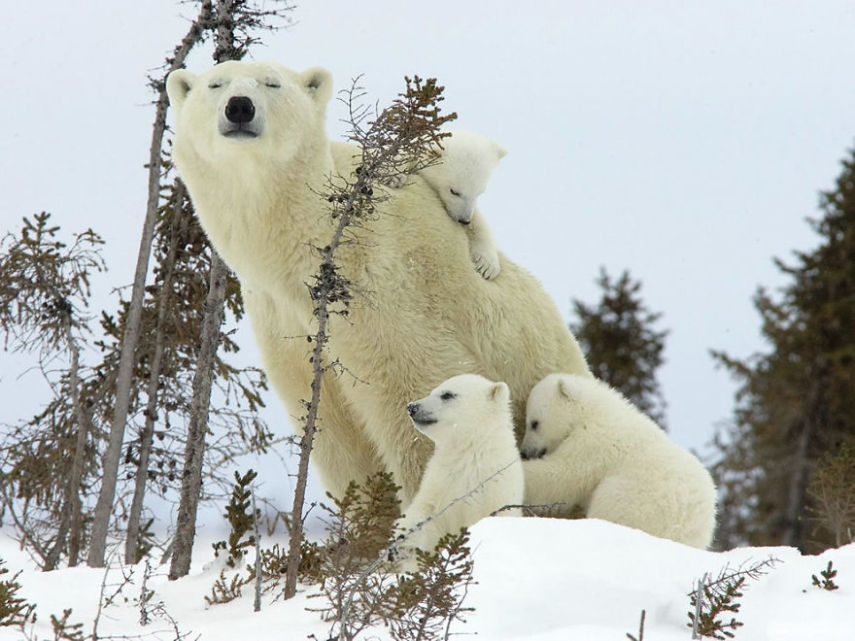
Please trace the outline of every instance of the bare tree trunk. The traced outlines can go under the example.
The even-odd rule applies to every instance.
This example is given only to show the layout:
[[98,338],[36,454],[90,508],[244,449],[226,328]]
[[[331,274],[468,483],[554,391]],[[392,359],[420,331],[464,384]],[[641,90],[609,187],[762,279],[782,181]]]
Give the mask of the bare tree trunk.
[[174,270],[179,240],[183,235],[188,217],[184,215],[183,208],[185,189],[183,182],[178,181],[175,193],[175,206],[172,217],[172,226],[170,243],[165,260],[163,278],[159,293],[153,355],[151,359],[149,378],[147,389],[147,404],[145,412],[145,423],[141,435],[138,469],[135,479],[134,493],[129,512],[125,550],[125,564],[135,564],[139,540],[139,526],[147,482],[149,462],[157,412],[158,394],[158,386],[164,350],[166,314],[169,307],[172,291]]
[[65,488],[61,518],[55,542],[44,560],[45,571],[56,569],[63,549],[67,542],[69,550],[69,567],[78,563],[80,530],[80,487],[84,465],[85,444],[88,431],[88,416],[82,405],[79,386],[79,350],[74,341],[71,331],[70,317],[65,328],[67,345],[71,355],[71,362],[69,372],[69,383],[71,398],[77,425],[75,445],[68,482]]
[[[89,411],[83,407],[83,403],[78,389],[77,393],[72,392],[72,401],[75,406],[78,425],[74,454],[69,482],[71,505],[71,519],[68,541],[69,566],[74,567],[79,563],[80,551],[83,535],[81,489],[85,460],[85,449],[87,437],[91,428],[91,416]],[[78,366],[74,361],[79,361],[79,353],[75,347],[73,370]],[[78,377],[75,372],[74,377]]]
[[[160,196],[161,158],[168,103],[164,80],[154,83],[158,93],[149,159],[148,198],[130,305],[123,339],[116,383],[115,406],[111,423],[108,445],[103,458],[103,468],[101,488],[94,512],[88,562],[90,567],[104,567],[106,541],[116,488],[119,463],[129,407],[134,358],[139,331],[145,282],[147,272],[157,210]],[[209,24],[211,15],[211,2],[202,2],[199,15],[168,62],[168,73],[182,66],[192,47],[199,42]]]
[[784,530],[781,537],[781,544],[796,547],[805,552],[804,530],[801,519],[805,508],[807,491],[814,460],[815,440],[827,423],[827,400],[824,396],[824,391],[828,388],[829,370],[824,357],[818,356],[812,366],[809,378],[811,384],[802,413],[802,422],[791,469],[790,482],[787,493],[784,521]]
[[186,575],[189,571],[195,532],[196,515],[201,487],[202,468],[213,374],[214,361],[219,343],[228,268],[222,261],[216,251],[212,249],[209,289],[206,301],[198,363],[193,383],[193,394],[187,440],[181,492],[169,577],[171,581]]
[[784,527],[781,537],[781,545],[802,547],[801,534],[801,524],[799,518],[803,510],[810,463],[809,458],[809,445],[812,429],[812,418],[806,418],[798,438],[787,495],[787,501],[784,518]]
[[[219,329],[222,322],[226,280],[229,270],[212,247],[208,297],[206,301],[198,363],[193,385],[193,395],[185,456],[185,462],[169,579],[176,580],[189,572],[195,535],[196,516],[201,487],[201,481],[214,361],[219,341]],[[215,45],[214,58],[217,63],[239,58],[235,45],[235,33],[236,19],[234,12],[236,0],[217,0]]]
[[253,522],[254,534],[255,562],[254,603],[253,608],[254,612],[259,612],[261,608],[262,578],[262,565],[259,526],[259,513],[256,505],[255,490],[253,486],[251,490],[252,494],[252,500]]
[[311,386],[311,399],[309,403],[302,437],[300,441],[300,453],[296,486],[291,514],[291,527],[289,535],[289,549],[283,598],[288,599],[295,596],[301,555],[300,551],[303,539],[303,514],[310,455],[312,450],[321,390],[324,367],[322,363],[324,348],[328,339],[326,330],[329,317],[327,297],[322,297],[318,305],[318,333],[314,336],[313,363],[314,374]]

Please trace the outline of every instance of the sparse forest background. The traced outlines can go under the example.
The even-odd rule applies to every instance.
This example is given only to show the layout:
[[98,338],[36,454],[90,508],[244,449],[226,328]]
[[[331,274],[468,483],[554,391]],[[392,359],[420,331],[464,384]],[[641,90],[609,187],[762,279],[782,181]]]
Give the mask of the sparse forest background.
[[[156,553],[171,553],[176,578],[187,571],[198,502],[224,503],[233,493],[241,457],[270,451],[287,452],[292,439],[281,424],[272,429],[259,416],[267,384],[260,369],[235,366],[233,357],[240,348],[231,335],[243,314],[240,287],[209,245],[170,162],[164,83],[168,71],[181,66],[189,50],[208,39],[216,42],[214,61],[240,59],[264,32],[288,24],[290,7],[284,2],[265,10],[246,0],[196,1],[197,17],[162,67],[150,75],[155,111],[149,158],[149,194],[136,274],[113,274],[117,286],[127,284],[110,310],[90,308],[90,280],[105,269],[99,230],[79,229],[61,212],[22,212],[18,229],[6,230],[0,246],[0,326],[4,349],[32,355],[51,391],[26,421],[0,426],[0,519],[14,529],[42,568],[106,564],[109,542],[121,541],[123,559],[129,564]],[[711,346],[711,356],[739,385],[731,417],[716,428],[708,452],[701,452],[721,489],[717,546],[791,545],[810,553],[852,542],[855,535],[855,384],[855,155],[850,151],[820,199],[819,213],[805,211],[820,241],[814,248],[796,248],[790,258],[775,260],[788,285],[771,292],[759,284],[754,300],[766,349],[753,354],[726,354]],[[592,304],[573,299],[571,325],[596,375],[613,385],[666,428],[666,402],[656,372],[667,357],[667,310],[650,311],[642,298],[642,283],[625,271],[616,277],[590,266],[603,296]],[[176,530],[160,538],[170,509],[178,514]],[[283,516],[289,506],[275,505],[268,513]]]

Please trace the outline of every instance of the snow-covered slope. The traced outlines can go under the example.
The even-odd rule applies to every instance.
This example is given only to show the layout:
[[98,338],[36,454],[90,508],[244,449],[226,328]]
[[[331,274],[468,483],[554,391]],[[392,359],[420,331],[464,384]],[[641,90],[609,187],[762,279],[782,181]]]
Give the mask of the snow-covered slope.
[[[722,553],[701,551],[601,521],[497,518],[484,520],[472,529],[472,540],[477,585],[471,586],[465,605],[476,609],[453,632],[474,633],[483,641],[622,641],[628,632],[637,636],[641,609],[646,609],[645,641],[678,641],[692,637],[688,628],[689,590],[706,571],[715,576],[727,565],[733,568],[773,557],[780,560],[766,575],[747,584],[736,618],[745,624],[736,631],[736,640],[767,641],[851,641],[855,636],[855,544],[829,551],[818,557],[804,556],[792,548],[744,548]],[[319,606],[318,600],[307,597],[315,591],[308,587],[292,602],[264,600],[261,613],[253,613],[250,589],[239,601],[207,608],[204,599],[219,571],[207,544],[199,544],[190,577],[170,583],[160,567],[148,585],[156,591],[152,603],[161,602],[188,639],[274,641],[306,639],[312,633],[322,640],[330,627],[305,608]],[[45,574],[34,570],[28,558],[7,534],[0,537],[0,555],[12,572],[21,569],[22,596],[37,604],[39,617],[34,630],[39,639],[53,638],[48,615],[74,608],[69,620],[84,623],[84,633],[91,632],[105,571],[80,567]],[[142,629],[138,624],[139,613],[134,603],[143,569],[141,565],[134,567],[134,586],[125,586],[122,596],[101,612],[99,634],[148,635],[153,639],[175,639],[171,625],[159,620]],[[830,559],[837,570],[837,591],[825,591],[811,585],[811,575],[825,568]],[[122,579],[122,571],[113,568],[106,577],[105,595],[111,594]],[[20,631],[0,627],[0,639],[24,639]],[[388,638],[381,630],[376,638]]]

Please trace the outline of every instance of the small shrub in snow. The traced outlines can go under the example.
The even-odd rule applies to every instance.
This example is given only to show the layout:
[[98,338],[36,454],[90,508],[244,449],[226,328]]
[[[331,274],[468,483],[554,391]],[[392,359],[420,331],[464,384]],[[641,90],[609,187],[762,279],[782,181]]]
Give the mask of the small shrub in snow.
[[379,474],[369,478],[363,487],[352,483],[341,500],[334,500],[336,507],[328,510],[332,516],[325,545],[319,549],[321,596],[327,604],[319,609],[324,619],[333,622],[330,638],[351,641],[372,627],[386,626],[395,641],[426,641],[448,638],[450,626],[468,610],[461,605],[472,579],[472,566],[466,531],[443,537],[433,552],[417,551],[417,571],[400,574],[381,571],[392,549],[399,541],[390,544],[394,524],[399,515],[396,487],[389,474]]
[[84,641],[84,637],[82,631],[83,623],[70,624],[68,620],[72,611],[71,607],[63,610],[63,615],[60,619],[51,613],[50,619],[54,635],[54,641]]
[[[687,625],[693,630],[693,639],[699,639],[704,637],[723,640],[735,637],[734,632],[744,624],[732,616],[740,611],[741,605],[738,600],[743,596],[742,590],[746,585],[747,579],[756,580],[767,573],[779,560],[771,557],[764,561],[752,564],[745,569],[742,565],[733,571],[727,564],[714,580],[709,580],[707,573],[698,584],[698,588],[689,593],[692,609],[688,612],[689,621]],[[722,617],[731,616],[729,621]]]
[[16,581],[22,572],[20,570],[10,578],[1,578],[9,573],[4,561],[0,558],[0,627],[18,627],[23,628],[26,624],[35,622],[36,618],[35,611],[35,606],[17,595],[22,586]]
[[213,544],[215,556],[219,556],[220,551],[228,552],[226,563],[229,568],[237,568],[246,553],[247,548],[255,546],[254,528],[257,515],[250,507],[251,501],[251,484],[257,476],[256,472],[251,469],[242,476],[236,471],[234,472],[235,482],[230,501],[226,508],[225,516],[231,528],[227,541],[218,541]]
[[253,577],[248,577],[236,572],[231,577],[231,581],[226,575],[225,570],[221,570],[220,575],[212,587],[210,596],[204,596],[205,600],[208,605],[220,604],[227,603],[242,596],[242,587],[250,582]]
[[832,561],[829,561],[826,569],[820,572],[821,579],[814,575],[812,575],[812,585],[813,585],[827,591],[833,591],[839,589],[839,587],[833,580],[837,574],[837,570],[833,569]]
[[456,535],[448,534],[441,538],[433,552],[416,551],[418,570],[396,576],[396,582],[386,590],[384,601],[388,609],[381,610],[381,615],[396,641],[423,641],[448,638],[450,626],[456,621],[464,621],[463,615],[473,609],[461,607],[468,588],[472,583],[472,572],[473,566],[468,545],[469,535],[465,529]]

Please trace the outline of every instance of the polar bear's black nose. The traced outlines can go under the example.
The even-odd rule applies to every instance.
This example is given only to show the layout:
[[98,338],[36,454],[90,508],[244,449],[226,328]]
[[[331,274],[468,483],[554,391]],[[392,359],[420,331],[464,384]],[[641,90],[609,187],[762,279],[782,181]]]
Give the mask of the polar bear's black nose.
[[418,410],[418,404],[416,403],[409,403],[406,407],[408,414],[412,417],[415,415]]
[[253,119],[255,112],[255,108],[251,99],[245,96],[234,96],[229,99],[225,109],[225,115],[229,121],[237,124],[249,122]]

